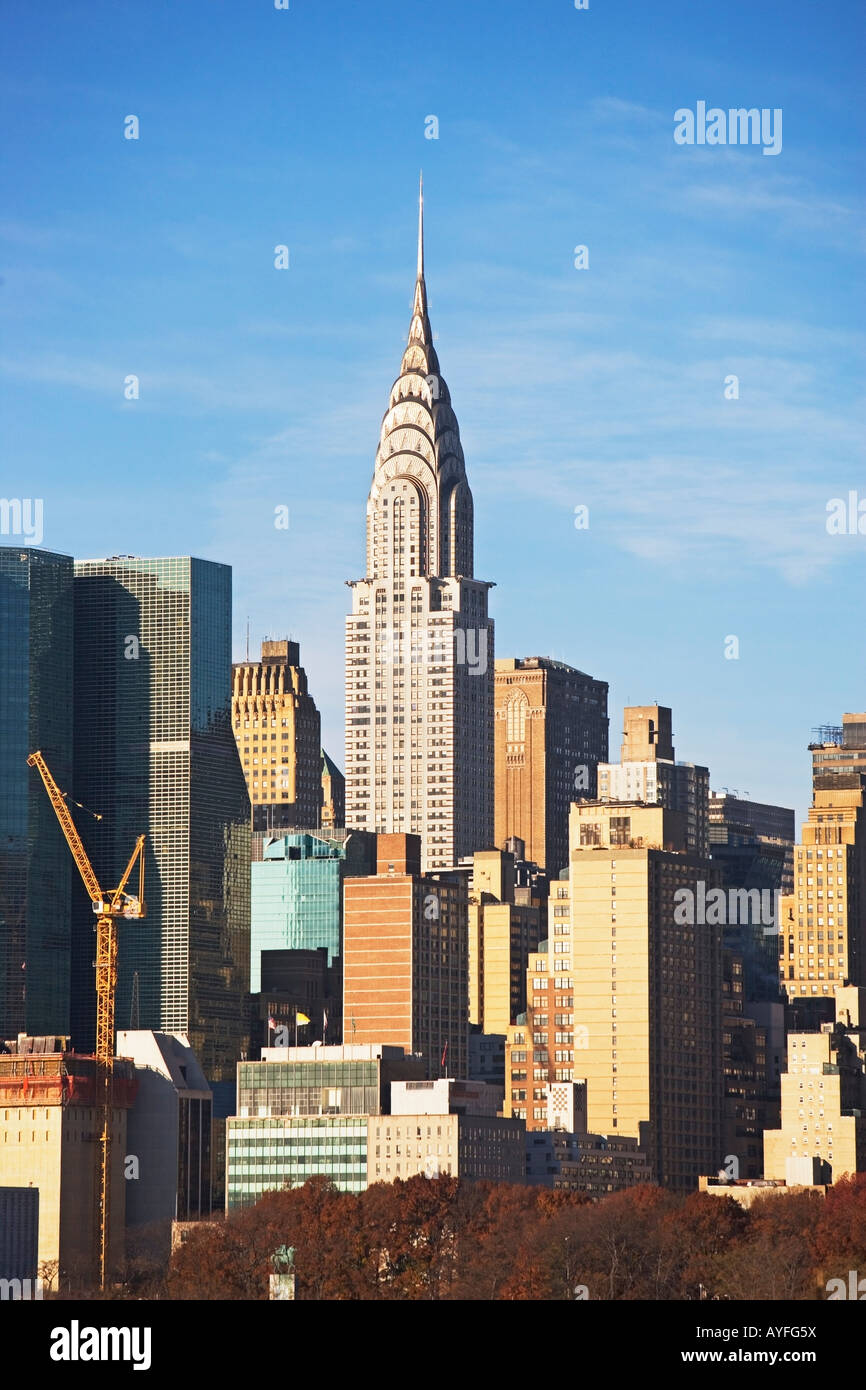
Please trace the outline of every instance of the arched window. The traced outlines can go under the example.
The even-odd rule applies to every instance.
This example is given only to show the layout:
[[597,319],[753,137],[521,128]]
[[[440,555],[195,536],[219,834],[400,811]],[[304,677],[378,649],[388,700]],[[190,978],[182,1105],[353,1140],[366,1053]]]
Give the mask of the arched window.
[[465,480],[459,480],[452,489],[447,499],[444,519],[445,527],[443,554],[448,566],[446,573],[453,576],[471,577],[473,570],[473,512],[471,496]]
[[509,698],[507,706],[506,738],[509,744],[525,742],[525,735],[526,715],[528,707],[528,698],[523,690],[516,690]]
[[426,515],[425,501],[415,483],[403,483],[402,496],[395,498],[392,510],[392,551],[394,559],[394,577],[419,576],[425,572],[426,562]]

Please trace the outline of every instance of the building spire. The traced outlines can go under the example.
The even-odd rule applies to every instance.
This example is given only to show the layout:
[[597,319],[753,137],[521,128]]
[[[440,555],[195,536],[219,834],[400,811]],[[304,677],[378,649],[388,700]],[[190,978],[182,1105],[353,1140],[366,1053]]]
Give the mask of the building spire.
[[419,279],[423,279],[424,273],[424,253],[423,230],[423,171],[421,171],[419,178],[419,216],[418,239],[418,252],[417,275]]
[[[417,274],[414,294],[412,323],[410,327],[409,342],[421,342],[432,349],[432,335],[427,314],[426,285],[424,275],[423,174],[423,170],[419,177],[418,251],[417,256]],[[438,372],[438,362],[430,369]]]

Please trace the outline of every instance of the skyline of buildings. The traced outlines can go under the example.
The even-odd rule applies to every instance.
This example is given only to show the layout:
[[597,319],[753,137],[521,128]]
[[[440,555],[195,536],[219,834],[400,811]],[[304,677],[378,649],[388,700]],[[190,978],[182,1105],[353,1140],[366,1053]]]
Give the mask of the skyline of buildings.
[[[756,1007],[748,969],[747,932],[686,930],[671,913],[677,890],[770,881],[779,895],[792,858],[794,893],[781,896],[782,905],[818,914],[817,897],[834,892],[836,931],[850,928],[845,953],[810,943],[796,990],[832,1003],[838,981],[848,979],[862,934],[863,774],[848,765],[860,753],[864,716],[845,713],[843,738],[822,742],[803,846],[791,846],[792,811],[727,793],[709,795],[707,770],[674,762],[669,708],[626,707],[622,764],[599,764],[606,795],[572,801],[569,863],[561,878],[539,877],[517,838],[504,849],[480,851],[445,871],[422,874],[419,838],[339,830],[258,835],[260,858],[249,855],[251,882],[277,865],[317,861],[316,843],[339,870],[329,889],[326,961],[342,967],[344,1036],[349,1046],[389,1045],[414,1058],[426,1078],[468,1075],[467,1026],[487,993],[479,1023],[491,1038],[501,1029],[507,1037],[504,1120],[524,1124],[528,1134],[524,1176],[508,1125],[453,1117],[443,1127],[449,1162],[442,1167],[429,1147],[406,1148],[400,1164],[407,1173],[444,1171],[549,1183],[598,1195],[649,1178],[688,1191],[726,1156],[745,1177],[804,1181],[804,1166],[781,1173],[771,1050],[776,1048],[775,1091],[796,1060],[789,1033],[788,1070],[779,1058],[781,1025],[772,1012]],[[121,559],[75,564],[74,768],[83,768],[81,741],[98,750],[97,770],[114,767],[118,749],[135,748],[131,726],[170,736],[188,708],[208,709],[240,771],[241,746],[231,736],[229,706],[196,680],[185,632],[196,627],[194,562]],[[308,1116],[293,1121],[303,1172],[333,1143],[338,1184],[400,1176],[382,1155],[391,1130],[383,1118]],[[300,983],[318,953],[311,906],[300,911],[298,936],[261,937],[270,958],[269,1006],[289,1030]],[[842,1041],[847,1081],[830,1108],[837,1117],[837,1155],[860,1164],[864,1135],[846,1118],[863,1085],[863,1058]],[[93,654],[106,632],[139,640],[133,681],[112,680],[110,663],[95,664]],[[817,861],[838,853],[850,867],[843,885],[808,882],[810,850]],[[153,668],[180,672],[173,704],[153,699]],[[320,974],[315,1028],[325,1034],[328,990],[339,1008],[339,985]],[[81,1267],[92,1232],[80,1230],[63,1257],[66,1268]],[[201,1122],[196,1130],[199,1161],[222,1160],[215,1123],[205,1149]],[[687,793],[660,777],[650,786],[646,769],[684,768]],[[645,865],[640,883],[618,883],[616,873],[633,857]],[[322,770],[334,777],[319,748],[313,758],[317,807],[323,805]],[[363,852],[351,883],[340,868],[354,840]],[[203,585],[202,607],[225,615],[228,607]],[[98,745],[81,718],[86,709],[103,731]],[[130,1243],[140,1222],[134,1204],[125,1220]],[[832,1149],[813,1179],[834,1173]],[[786,1145],[791,1124],[790,1098],[781,1126]],[[95,678],[81,679],[92,663],[102,682],[97,700]],[[118,842],[132,834],[129,819],[114,831]],[[704,833],[713,859],[694,853]],[[341,883],[346,893],[346,923],[340,929]],[[611,881],[597,882],[601,852]],[[214,670],[212,648],[203,648],[203,667]],[[623,768],[640,783],[616,784]],[[295,897],[312,902],[309,889],[299,883]],[[282,642],[275,669],[291,654]],[[824,974],[804,988],[811,967]],[[568,1092],[584,1087],[580,1107]],[[804,1039],[817,1038],[811,1016]],[[763,1155],[765,1133],[776,1147]],[[780,984],[791,973],[783,958]]]
[[[113,1205],[118,1225],[204,1217],[224,1174],[227,1210],[247,1205],[265,1190],[325,1171],[345,1190],[419,1173],[547,1182],[598,1194],[645,1178],[686,1193],[730,1159],[748,1176],[779,1169],[777,1119],[787,1139],[798,1043],[789,1037],[787,1082],[782,1068],[784,988],[791,1022],[814,1040],[844,986],[866,984],[866,715],[846,714],[812,749],[813,803],[798,847],[788,809],[711,791],[707,766],[676,760],[670,706],[626,705],[620,763],[609,760],[608,683],[552,657],[495,657],[486,582],[473,578],[473,508],[455,414],[439,366],[427,309],[421,196],[414,303],[407,344],[381,429],[367,511],[367,576],[354,581],[346,632],[346,777],[322,749],[321,720],[293,639],[263,641],[260,660],[231,663],[231,568],[198,558],[115,556],[96,561],[0,548],[2,650],[10,652],[4,761],[39,737],[55,760],[101,882],[112,882],[137,834],[146,831],[147,917],[120,931],[113,1143],[121,1151],[132,1123],[121,1046],[148,1071],[146,1124],[164,1125],[150,1156],[166,1180]],[[11,891],[2,895],[4,1029],[14,1058],[30,1017],[51,1022],[59,1041],[45,1081],[55,1105],[93,1044],[92,910],[77,886],[69,898],[69,956],[59,931],[52,978],[39,953],[51,949],[50,920],[37,919],[43,836],[48,871],[67,858],[51,815],[33,814],[32,785],[5,803]],[[12,1187],[32,1155],[56,1205],[66,1163],[76,1165],[75,1204],[87,1206],[96,1170],[73,1134],[22,1128],[31,1080],[26,1046],[0,1075],[12,1100],[3,1137],[13,1135]],[[863,1056],[845,1039],[819,1052],[844,1057],[847,1081],[831,1103],[840,1125],[863,1090]],[[504,1082],[470,1077],[470,1025],[504,1046]],[[66,1274],[81,1266],[95,1232],[83,1222],[67,1252],[51,1237]],[[750,906],[739,921],[703,913],[708,897],[727,892]],[[860,1125],[836,1149],[858,1165],[864,1155]],[[55,660],[65,707],[42,689]],[[98,1123],[95,1071],[81,1125]],[[75,1051],[57,1030],[65,1003]],[[781,916],[762,917],[765,891]],[[15,988],[17,954],[28,989]],[[385,1058],[398,1065],[385,1092]]]

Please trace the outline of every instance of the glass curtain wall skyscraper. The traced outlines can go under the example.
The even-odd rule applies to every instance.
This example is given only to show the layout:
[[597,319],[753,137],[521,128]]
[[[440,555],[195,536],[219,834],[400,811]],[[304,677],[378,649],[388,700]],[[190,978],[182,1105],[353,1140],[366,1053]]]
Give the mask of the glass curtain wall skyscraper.
[[60,787],[70,788],[72,772],[73,578],[72,558],[34,548],[0,547],[0,1038],[14,1037],[20,1032],[39,1035],[68,1033],[70,1000],[70,901],[72,861],[53,809],[38,775],[25,763],[29,753],[40,748]]
[[[82,811],[81,830],[102,883],[115,883],[139,833],[146,833],[146,918],[120,926],[116,1025],[186,1034],[210,1081],[231,1080],[239,1053],[248,1045],[243,1001],[249,986],[250,806],[231,726],[231,569],[227,566],[192,558],[145,559],[124,556],[75,564],[75,798],[101,816],[99,821]],[[92,1045],[94,1019],[93,918],[89,903],[78,893],[74,900],[74,1039],[77,1047]]]

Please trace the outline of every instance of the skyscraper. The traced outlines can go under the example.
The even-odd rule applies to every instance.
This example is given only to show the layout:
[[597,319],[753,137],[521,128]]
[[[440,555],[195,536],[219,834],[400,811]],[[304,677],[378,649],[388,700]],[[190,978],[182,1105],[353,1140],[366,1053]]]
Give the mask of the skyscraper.
[[608,758],[608,685],[564,663],[541,657],[498,659],[495,664],[495,844],[501,848],[513,835],[525,841],[527,859],[542,865],[553,878],[567,865],[569,809],[572,801],[597,795],[597,765]]
[[70,999],[70,888],[73,863],[50,802],[39,779],[26,763],[27,754],[40,748],[61,788],[72,787],[73,559],[33,548],[0,547],[0,1038],[68,1032]]
[[456,419],[434,347],[424,282],[423,195],[419,207],[417,279],[408,342],[383,421],[367,508],[367,566],[365,578],[351,582],[353,606],[346,633],[346,820],[349,827],[422,837],[424,870],[451,867],[462,857],[493,844],[493,625],[487,614],[488,582],[473,578],[473,506]]
[[[249,987],[250,807],[231,725],[231,570],[227,566],[192,558],[145,559],[126,556],[75,563],[75,797],[86,809],[78,813],[81,831],[102,884],[115,884],[138,834],[146,833],[146,919],[120,927],[116,1022],[121,1029],[130,1023],[134,974],[139,976],[139,1028],[187,1035],[209,1081],[230,1080],[247,1038],[244,999]],[[78,1050],[93,1046],[93,912],[81,890],[73,896],[73,1037]]]
[[262,642],[261,662],[236,663],[233,667],[232,711],[234,730],[252,807],[252,828],[254,832],[293,828],[318,828],[322,798],[320,730],[320,715],[308,691],[306,674],[300,663],[298,642],[282,640]]

